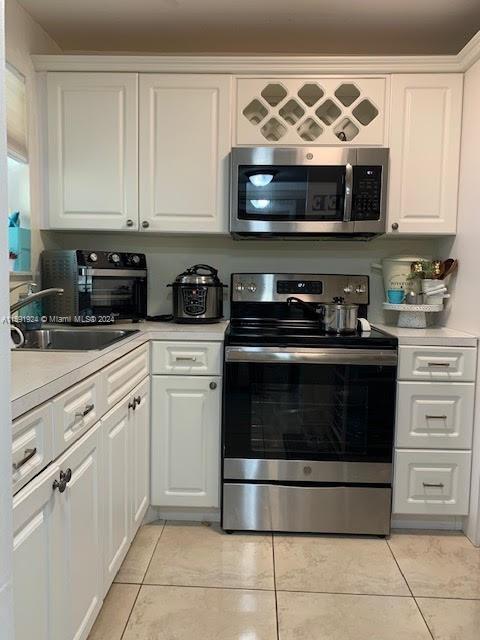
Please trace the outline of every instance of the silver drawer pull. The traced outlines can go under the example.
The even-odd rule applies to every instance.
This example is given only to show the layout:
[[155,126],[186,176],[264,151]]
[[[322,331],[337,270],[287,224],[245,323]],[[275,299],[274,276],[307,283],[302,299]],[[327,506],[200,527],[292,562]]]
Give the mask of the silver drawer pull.
[[176,360],[179,361],[191,361],[195,362],[196,360],[196,356],[176,356]]
[[429,367],[443,367],[447,368],[450,367],[451,363],[445,362],[428,362],[427,365]]
[[423,482],[423,486],[426,488],[444,488],[444,484],[442,483],[427,483]]
[[75,414],[75,418],[83,418],[89,414],[94,408],[94,404],[92,403],[93,404],[88,404],[86,405],[84,410],[79,412],[76,412]]
[[12,464],[13,470],[17,471],[30,460],[34,457],[37,452],[37,448],[32,448],[28,449],[25,449],[24,453],[24,457],[18,462]]
[[429,414],[425,415],[426,420],[431,419],[447,420],[447,415],[428,415]]

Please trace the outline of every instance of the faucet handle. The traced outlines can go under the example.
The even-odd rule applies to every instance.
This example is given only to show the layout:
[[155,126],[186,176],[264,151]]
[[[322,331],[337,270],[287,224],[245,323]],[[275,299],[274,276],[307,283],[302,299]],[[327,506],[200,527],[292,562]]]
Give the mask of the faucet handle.
[[10,293],[19,288],[23,286],[28,286],[31,292],[33,292],[33,289],[38,287],[37,283],[33,281],[24,281],[26,282],[17,283],[10,287],[9,291]]

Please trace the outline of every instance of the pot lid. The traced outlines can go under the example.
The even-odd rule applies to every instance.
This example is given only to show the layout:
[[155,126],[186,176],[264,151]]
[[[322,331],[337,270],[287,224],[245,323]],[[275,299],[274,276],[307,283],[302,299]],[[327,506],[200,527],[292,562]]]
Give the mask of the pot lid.
[[197,264],[187,269],[176,277],[173,284],[203,285],[206,286],[223,286],[218,277],[218,271],[214,268],[208,265],[202,264]]

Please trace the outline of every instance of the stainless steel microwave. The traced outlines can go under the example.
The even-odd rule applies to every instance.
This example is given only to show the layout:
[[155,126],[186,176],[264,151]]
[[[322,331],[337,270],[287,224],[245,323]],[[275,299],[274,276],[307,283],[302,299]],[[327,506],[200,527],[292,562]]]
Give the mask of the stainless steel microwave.
[[238,147],[231,150],[231,193],[230,232],[236,238],[339,238],[367,239],[384,233],[386,228],[386,199],[389,149],[383,148],[307,147]]

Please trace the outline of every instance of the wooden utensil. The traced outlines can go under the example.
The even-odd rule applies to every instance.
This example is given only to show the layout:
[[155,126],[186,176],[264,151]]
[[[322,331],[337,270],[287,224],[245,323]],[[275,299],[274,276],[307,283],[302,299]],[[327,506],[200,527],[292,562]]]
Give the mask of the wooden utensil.
[[440,279],[444,280],[446,277],[450,275],[457,269],[458,265],[458,260],[449,258],[445,261],[443,265],[444,267],[441,274]]

